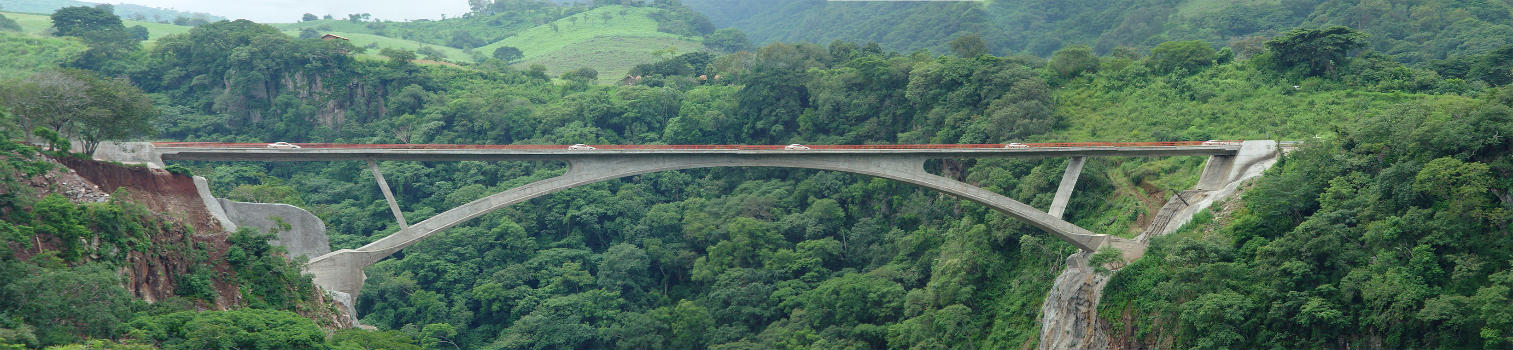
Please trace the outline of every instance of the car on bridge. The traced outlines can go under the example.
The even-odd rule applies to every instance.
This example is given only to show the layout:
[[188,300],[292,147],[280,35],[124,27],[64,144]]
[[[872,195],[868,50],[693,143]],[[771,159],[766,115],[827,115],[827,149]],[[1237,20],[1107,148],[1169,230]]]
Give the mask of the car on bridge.
[[1228,141],[1212,140],[1207,140],[1200,145],[1207,146],[1213,146],[1234,145],[1240,145],[1239,142]]
[[785,146],[784,150],[810,150],[810,147],[805,146],[800,144],[792,144]]
[[1026,144],[1022,143],[1009,143],[1004,146],[1005,149],[1026,149],[1030,148],[1030,146]]
[[302,147],[286,142],[277,142],[266,145],[266,148],[271,149],[299,149]]
[[594,150],[597,148],[583,144],[575,144],[568,147],[568,150]]

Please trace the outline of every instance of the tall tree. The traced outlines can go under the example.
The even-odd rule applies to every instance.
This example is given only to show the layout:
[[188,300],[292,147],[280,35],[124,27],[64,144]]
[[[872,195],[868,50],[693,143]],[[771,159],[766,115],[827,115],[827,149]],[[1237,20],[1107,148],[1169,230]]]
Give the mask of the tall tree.
[[1099,59],[1088,46],[1082,45],[1064,48],[1053,53],[1049,63],[1049,68],[1059,75],[1065,78],[1070,78],[1075,77],[1085,72],[1097,71],[1099,63]]
[[1332,72],[1338,64],[1343,63],[1350,51],[1366,46],[1366,35],[1348,27],[1339,26],[1320,29],[1295,29],[1264,43],[1274,59],[1282,69],[1301,69],[1305,75],[1312,76]]
[[101,31],[118,30],[124,31],[125,27],[119,17],[108,11],[103,9],[92,7],[77,6],[75,7],[66,7],[58,10],[51,15],[53,26],[58,36],[77,36],[81,37],[89,33]]
[[123,78],[106,78],[94,77],[91,73],[79,71],[74,74],[84,75],[88,87],[87,94],[90,100],[89,107],[78,119],[77,136],[83,140],[86,154],[92,154],[102,141],[122,139],[151,132],[150,121],[160,113],[145,93]]
[[1158,72],[1173,72],[1180,68],[1187,71],[1192,71],[1213,64],[1216,58],[1216,52],[1208,43],[1196,40],[1182,41],[1166,42],[1158,45],[1151,50],[1151,61]]
[[142,91],[123,78],[102,78],[89,71],[70,69],[69,70],[40,72],[24,80],[11,82],[0,86],[0,106],[9,107],[18,118],[24,131],[40,126],[64,135],[84,139],[87,152],[92,153],[101,141],[126,138],[150,131],[150,120],[159,113],[150,100]]
[[953,53],[960,57],[974,57],[988,53],[986,44],[980,36],[974,33],[959,36],[948,43]]
[[117,73],[125,71],[121,66],[128,63],[121,60],[130,53],[140,49],[139,39],[122,24],[121,18],[110,12],[110,8],[88,7],[66,7],[55,12],[51,17],[53,27],[59,36],[74,36],[82,39],[90,48],[70,64],[75,67]]
[[0,86],[0,106],[8,107],[17,118],[22,130],[28,132],[37,127],[46,127],[61,133],[64,128],[70,125],[71,117],[82,113],[87,107],[90,98],[86,94],[88,87],[87,83],[61,71],[45,71],[36,73],[22,80],[8,82]]
[[517,60],[523,57],[523,53],[517,48],[509,46],[502,46],[495,49],[492,54],[493,58],[508,62]]

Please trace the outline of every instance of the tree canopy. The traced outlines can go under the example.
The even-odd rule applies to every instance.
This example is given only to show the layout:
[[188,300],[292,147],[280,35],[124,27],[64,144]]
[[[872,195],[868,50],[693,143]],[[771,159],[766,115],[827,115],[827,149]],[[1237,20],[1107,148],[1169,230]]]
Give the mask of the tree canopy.
[[1337,65],[1344,64],[1346,55],[1352,51],[1364,47],[1367,43],[1365,34],[1344,26],[1335,26],[1322,29],[1294,29],[1264,43],[1272,57],[1284,70],[1297,70],[1306,75],[1319,75],[1333,72]]

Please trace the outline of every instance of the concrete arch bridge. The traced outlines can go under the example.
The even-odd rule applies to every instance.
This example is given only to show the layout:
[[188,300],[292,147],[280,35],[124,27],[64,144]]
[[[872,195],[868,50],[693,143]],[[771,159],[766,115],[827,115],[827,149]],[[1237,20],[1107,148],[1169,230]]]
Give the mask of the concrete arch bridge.
[[[1185,142],[1101,143],[1023,143],[968,145],[812,145],[808,146],[692,145],[411,145],[192,143],[182,142],[130,143],[109,147],[101,158],[129,162],[142,162],[162,166],[165,160],[228,161],[367,161],[401,229],[397,232],[356,249],[344,249],[311,258],[305,267],[319,286],[355,299],[365,279],[364,268],[436,233],[498,209],[569,188],[634,175],[673,170],[715,167],[783,167],[837,171],[879,177],[909,183],[980,203],[1040,229],[1083,250],[1094,251],[1110,246],[1123,252],[1127,261],[1144,254],[1144,243],[1089,231],[1061,219],[1087,157],[1208,156],[1198,190],[1216,190],[1243,177],[1252,166],[1274,159],[1279,150],[1275,141],[1195,141]],[[565,161],[570,165],[564,174],[493,194],[446,211],[412,225],[406,222],[375,161],[382,160],[411,161]],[[972,185],[926,172],[924,162],[933,159],[993,158],[1039,158],[1071,157],[1050,209],[1045,212],[1015,200]]]

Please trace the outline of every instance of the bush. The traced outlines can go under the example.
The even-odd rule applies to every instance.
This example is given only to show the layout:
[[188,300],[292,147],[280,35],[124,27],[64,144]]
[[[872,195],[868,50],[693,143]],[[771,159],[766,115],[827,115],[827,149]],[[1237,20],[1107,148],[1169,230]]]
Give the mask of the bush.
[[1216,58],[1216,52],[1208,43],[1198,40],[1186,41],[1166,42],[1158,45],[1151,50],[1151,61],[1158,72],[1167,73],[1173,72],[1180,68],[1187,71],[1194,71],[1213,64]]
[[167,171],[173,174],[178,175],[189,177],[193,176],[190,169],[181,165],[177,164],[171,164],[163,168]]
[[130,323],[129,335],[140,340],[153,342],[165,349],[326,349],[325,335],[312,321],[292,312],[253,309],[205,312],[187,311],[158,316],[139,317]]

